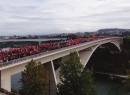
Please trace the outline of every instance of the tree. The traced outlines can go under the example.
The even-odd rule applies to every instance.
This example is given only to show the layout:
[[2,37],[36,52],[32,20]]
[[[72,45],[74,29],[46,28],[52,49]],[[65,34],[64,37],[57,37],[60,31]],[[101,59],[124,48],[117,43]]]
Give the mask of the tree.
[[94,85],[93,86],[92,72],[87,69],[84,69],[82,63],[81,65],[80,60],[76,52],[72,53],[70,53],[70,58],[66,61],[63,63],[61,63],[60,70],[60,78],[61,82],[57,85],[58,89],[57,93],[59,94],[57,95],[95,95],[96,93],[96,89]]
[[20,81],[21,83],[21,87],[20,94],[23,95],[44,95],[46,91],[46,88],[48,84],[49,79],[48,74],[48,73],[45,69],[43,65],[39,62],[40,63],[37,63],[33,60],[31,60],[26,66],[24,71],[22,73],[22,77]]
[[[127,73],[128,78],[122,81],[123,82],[125,87],[129,90],[130,90],[130,68],[129,70],[128,68]],[[130,61],[129,62],[130,64]]]

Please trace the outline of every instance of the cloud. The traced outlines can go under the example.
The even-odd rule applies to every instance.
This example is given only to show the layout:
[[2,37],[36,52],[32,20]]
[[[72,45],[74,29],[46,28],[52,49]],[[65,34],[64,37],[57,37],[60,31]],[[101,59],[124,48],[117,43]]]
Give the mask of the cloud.
[[83,0],[85,1],[79,0],[0,0],[0,35],[27,35],[32,34],[30,35],[39,34],[43,34],[60,33],[65,32],[94,31],[101,28],[129,28],[130,22],[130,16],[129,18],[130,12],[129,13],[130,7],[130,1],[128,0]]

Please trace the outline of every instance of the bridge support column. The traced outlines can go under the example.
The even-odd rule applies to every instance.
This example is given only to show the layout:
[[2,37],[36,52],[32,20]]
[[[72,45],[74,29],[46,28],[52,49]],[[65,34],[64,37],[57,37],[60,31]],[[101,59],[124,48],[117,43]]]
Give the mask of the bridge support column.
[[121,50],[120,44],[124,43],[123,42],[123,39],[119,39],[121,40],[112,41],[111,43],[115,44],[118,48],[121,52]]
[[1,73],[1,88],[5,89],[10,92],[11,90],[11,76],[9,71],[7,70],[2,70]]
[[49,73],[49,88],[48,92],[50,92],[47,94],[52,95],[56,95],[56,82],[57,84],[55,72],[53,64],[53,61],[51,61],[49,62],[44,64],[44,66],[47,70]]
[[82,65],[85,65],[87,60],[89,56],[92,52],[92,48],[90,48],[92,47],[88,48],[84,50],[82,50],[78,52],[79,54],[80,60]]
[[[59,73],[60,69],[60,66],[55,72],[56,73],[57,85],[60,81],[60,71]],[[62,57],[61,62],[62,63],[69,59],[69,55],[65,55],[67,56]]]
[[78,54],[80,58],[81,64],[85,67],[92,54],[98,46],[99,45],[94,45],[96,46],[90,47],[89,48],[79,51],[78,50]]

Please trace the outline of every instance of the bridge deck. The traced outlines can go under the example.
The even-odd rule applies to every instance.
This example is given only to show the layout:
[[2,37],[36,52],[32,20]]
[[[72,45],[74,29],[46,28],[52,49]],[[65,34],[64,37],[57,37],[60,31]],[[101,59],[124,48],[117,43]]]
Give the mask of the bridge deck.
[[[10,65],[16,63],[21,62],[25,60],[32,59],[40,56],[49,54],[50,53],[51,54],[52,53],[66,49],[66,50],[70,48],[70,47],[74,47],[78,46],[82,45],[81,46],[87,43],[88,44],[94,43],[99,41],[103,41],[108,39],[108,40],[112,38],[110,37],[111,38],[107,38],[99,39],[87,42],[81,43],[74,45],[72,45],[70,46],[57,49],[45,52],[42,52],[38,54],[33,55],[24,57],[22,58],[17,59],[7,62],[3,62],[5,63],[0,64],[0,68],[3,67],[4,67],[8,65]],[[122,38],[120,37],[113,37],[116,38]]]

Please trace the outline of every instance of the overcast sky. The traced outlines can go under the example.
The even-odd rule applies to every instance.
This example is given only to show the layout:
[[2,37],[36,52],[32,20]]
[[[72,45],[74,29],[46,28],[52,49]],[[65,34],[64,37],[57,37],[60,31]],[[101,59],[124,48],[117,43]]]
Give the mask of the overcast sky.
[[102,28],[129,28],[130,30],[130,0],[0,0],[0,35],[30,35],[28,34],[35,35],[35,34],[40,35],[58,33],[80,32],[91,31],[95,31]]

